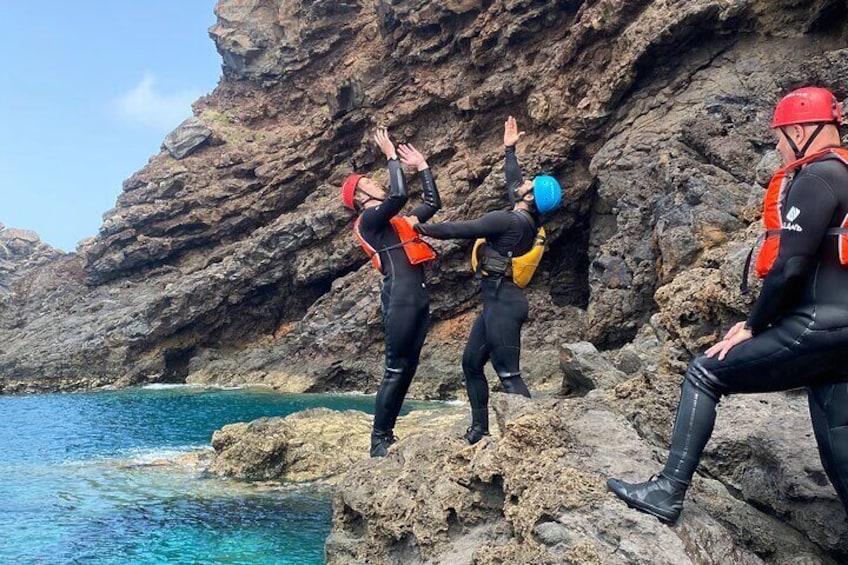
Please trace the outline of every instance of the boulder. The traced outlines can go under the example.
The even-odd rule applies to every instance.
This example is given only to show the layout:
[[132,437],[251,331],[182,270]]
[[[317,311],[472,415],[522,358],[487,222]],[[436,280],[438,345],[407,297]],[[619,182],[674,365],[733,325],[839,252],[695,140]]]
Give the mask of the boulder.
[[206,142],[212,135],[212,130],[196,117],[191,117],[182,122],[177,128],[167,135],[163,143],[164,147],[174,159],[181,160],[196,150]]
[[559,395],[564,397],[571,396],[581,396],[596,388],[611,388],[620,382],[626,380],[627,376],[616,368],[613,363],[604,358],[590,342],[579,342],[571,344],[564,344],[560,350],[560,357],[561,369],[564,374]]

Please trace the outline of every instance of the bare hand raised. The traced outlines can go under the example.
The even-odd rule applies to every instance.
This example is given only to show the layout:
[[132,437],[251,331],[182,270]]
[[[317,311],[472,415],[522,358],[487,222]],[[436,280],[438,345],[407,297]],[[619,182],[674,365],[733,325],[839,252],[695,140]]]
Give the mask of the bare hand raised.
[[510,115],[504,125],[504,145],[510,147],[515,146],[520,139],[526,133],[522,131],[519,133],[516,119]]
[[394,145],[388,135],[386,128],[377,128],[374,137],[375,142],[383,152],[387,159],[391,160],[393,159],[397,159],[397,154]]
[[424,157],[415,147],[410,144],[402,144],[398,146],[398,152],[402,163],[409,166],[415,166],[419,171],[427,169],[428,165]]

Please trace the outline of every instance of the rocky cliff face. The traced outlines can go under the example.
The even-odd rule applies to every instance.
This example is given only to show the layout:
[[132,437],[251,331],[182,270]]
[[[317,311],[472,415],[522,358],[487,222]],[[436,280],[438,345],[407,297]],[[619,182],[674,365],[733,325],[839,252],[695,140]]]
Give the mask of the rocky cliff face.
[[43,243],[34,231],[8,228],[0,222],[0,296],[4,299],[12,296],[14,283],[31,272],[52,262],[63,256],[62,252],[58,251]]
[[[843,1],[690,0],[686,1],[386,0],[220,0],[211,34],[223,59],[223,78],[217,90],[195,103],[195,116],[166,138],[162,152],[129,180],[98,234],[73,255],[42,255],[45,263],[24,269],[0,267],[0,391],[69,389],[156,381],[237,383],[260,382],[291,391],[374,390],[380,373],[382,338],[376,276],[349,235],[350,217],[337,200],[338,186],[355,161],[359,170],[379,175],[384,163],[368,140],[377,124],[426,151],[444,196],[443,220],[470,218],[502,205],[501,127],[510,113],[528,133],[518,152],[526,173],[551,172],[564,181],[566,205],[548,222],[549,251],[529,293],[532,317],[525,330],[525,370],[534,390],[554,389],[565,376],[568,395],[589,389],[560,344],[587,340],[601,349],[599,389],[591,399],[532,405],[498,443],[456,456],[454,448],[428,450],[438,438],[397,446],[403,457],[372,464],[421,480],[422,523],[390,504],[375,509],[359,493],[392,486],[355,469],[342,492],[331,555],[338,560],[379,554],[402,563],[472,555],[485,562],[652,562],[651,539],[671,548],[667,562],[805,562],[845,559],[844,532],[824,509],[804,503],[822,498],[820,469],[798,490],[791,481],[771,499],[755,488],[741,461],[752,435],[729,437],[708,468],[717,481],[704,479],[685,528],[659,530],[631,512],[624,519],[598,482],[608,472],[640,474],[650,467],[651,445],[663,445],[676,394],[673,380],[650,376],[677,368],[749,307],[750,298],[738,293],[742,258],[754,236],[762,187],[776,163],[766,122],[780,92],[808,81],[828,85],[843,99],[848,95],[848,9]],[[450,398],[461,388],[457,359],[478,304],[467,263],[468,244],[440,243],[441,259],[430,274],[434,322],[412,393],[420,397]],[[607,448],[603,442],[638,438],[633,447]],[[790,414],[797,406],[776,401],[774,413]],[[629,398],[628,393],[647,378],[646,392]],[[765,460],[768,481],[782,472]],[[600,421],[608,422],[613,435],[600,437]],[[450,473],[431,481],[442,465]]]
[[[526,172],[549,171],[564,180],[566,206],[549,222],[550,250],[531,292],[533,317],[525,333],[529,378],[538,384],[556,373],[556,344],[585,338],[604,350],[625,345],[652,316],[678,347],[695,350],[747,305],[737,291],[739,257],[748,242],[772,143],[764,123],[780,90],[810,80],[828,83],[844,96],[846,69],[844,3],[825,0],[777,5],[751,1],[642,2],[429,1],[273,2],[218,2],[218,24],[209,31],[223,58],[224,77],[215,92],[195,103],[195,116],[166,138],[162,152],[129,180],[98,234],[73,255],[32,275],[56,283],[36,296],[26,293],[27,278],[10,287],[1,328],[0,376],[3,390],[75,387],[85,383],[122,385],[148,381],[261,382],[289,390],[374,389],[379,371],[382,334],[376,291],[379,283],[349,234],[350,217],[337,200],[338,185],[354,161],[359,169],[379,175],[384,165],[368,139],[375,125],[386,125],[396,138],[413,142],[427,153],[447,203],[441,219],[470,218],[502,204],[501,128],[504,116],[513,114],[528,133],[519,153]],[[467,262],[468,244],[442,243],[442,258],[431,274],[435,323],[425,352],[415,395],[450,398],[459,385],[456,359],[477,302]],[[701,300],[688,300],[693,285],[701,290]]]

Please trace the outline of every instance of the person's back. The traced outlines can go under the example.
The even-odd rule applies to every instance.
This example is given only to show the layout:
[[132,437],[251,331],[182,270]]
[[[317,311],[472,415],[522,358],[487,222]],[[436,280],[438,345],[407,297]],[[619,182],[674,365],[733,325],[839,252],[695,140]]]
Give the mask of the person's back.
[[539,219],[528,211],[520,210],[511,211],[496,211],[486,214],[499,222],[507,224],[506,229],[501,233],[486,238],[486,244],[503,256],[510,257],[520,256],[530,251],[533,246],[538,229]]
[[427,225],[411,221],[418,233],[438,239],[485,239],[483,245],[474,245],[472,262],[481,278],[482,311],[474,321],[463,353],[462,367],[472,413],[472,423],[463,437],[472,445],[489,434],[488,407],[489,392],[484,370],[485,364],[490,360],[505,392],[531,397],[530,392],[522,378],[520,369],[521,329],[528,317],[529,305],[522,289],[513,278],[513,260],[532,251],[539,233],[542,214],[553,212],[561,204],[562,190],[557,180],[547,175],[540,175],[531,180],[524,181],[515,153],[515,144],[524,132],[519,133],[514,118],[510,117],[505,124],[504,138],[507,193],[513,205],[512,211],[494,211],[474,220]]
[[[819,308],[819,318],[816,325],[828,325],[828,317],[837,317],[836,326],[844,326],[848,313],[848,268],[840,262],[839,237],[827,236],[823,239],[817,255],[815,267],[806,278],[798,298],[799,307],[816,303]],[[833,228],[841,226],[848,215],[848,166],[837,158],[829,157],[809,164],[798,173],[792,188],[801,183],[810,183],[816,188],[815,192],[810,191],[809,205],[823,207],[834,206],[828,227]],[[799,214],[797,220],[805,212],[805,208],[798,206]]]

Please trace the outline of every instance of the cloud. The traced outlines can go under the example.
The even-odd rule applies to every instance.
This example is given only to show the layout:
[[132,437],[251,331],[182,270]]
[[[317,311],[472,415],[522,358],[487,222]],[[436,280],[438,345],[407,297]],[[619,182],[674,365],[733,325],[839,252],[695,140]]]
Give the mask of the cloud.
[[156,80],[152,73],[147,72],[138,84],[118,98],[116,105],[118,115],[130,124],[168,131],[172,129],[185,119],[191,116],[191,104],[201,96],[201,92],[194,90],[184,90],[170,93],[164,92],[157,86]]

